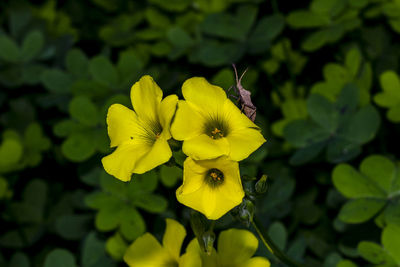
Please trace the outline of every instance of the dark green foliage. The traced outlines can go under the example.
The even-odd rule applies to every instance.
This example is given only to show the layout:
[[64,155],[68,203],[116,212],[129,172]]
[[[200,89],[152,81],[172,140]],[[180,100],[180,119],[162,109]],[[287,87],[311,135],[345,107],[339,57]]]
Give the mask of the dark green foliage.
[[[160,240],[164,231],[164,218],[174,218],[186,226],[189,241],[196,235],[203,249],[210,249],[219,231],[233,227],[242,229],[256,215],[276,244],[292,258],[311,267],[400,266],[400,187],[398,142],[400,115],[399,41],[400,25],[400,4],[393,0],[318,0],[304,1],[217,0],[77,1],[13,1],[0,1],[0,124],[0,266],[19,267],[107,267],[126,266],[122,262],[126,248],[144,232],[150,232]],[[173,161],[182,166],[185,159],[180,142],[170,140],[174,160],[147,173],[133,176],[131,181],[124,183],[106,174],[102,168],[101,158],[111,153],[106,121],[107,109],[116,102],[131,109],[130,88],[142,75],[150,74],[163,90],[164,95],[176,94],[181,98],[181,84],[189,77],[202,76],[227,90],[236,82],[230,63],[235,63],[240,73],[249,67],[242,80],[243,86],[252,93],[252,100],[257,108],[257,121],[267,142],[239,165],[246,197],[242,204],[216,222],[214,227],[199,214],[190,217],[188,209],[176,201],[175,190],[182,184],[183,172]],[[269,257],[273,266],[284,266],[260,243],[257,255]]]

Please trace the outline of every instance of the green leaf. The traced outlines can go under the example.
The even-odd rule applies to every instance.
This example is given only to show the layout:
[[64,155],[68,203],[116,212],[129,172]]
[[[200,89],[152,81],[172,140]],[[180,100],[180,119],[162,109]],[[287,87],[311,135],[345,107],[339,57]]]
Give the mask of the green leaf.
[[111,255],[112,258],[118,261],[122,261],[124,255],[128,247],[128,245],[118,232],[116,234],[110,237],[106,242],[106,248],[107,252]]
[[362,61],[362,56],[359,50],[360,49],[355,48],[353,49],[352,49],[346,54],[345,63],[345,64],[347,67],[351,76],[353,77],[357,77]]
[[134,51],[130,50],[120,53],[119,58],[117,65],[117,68],[121,78],[121,86],[131,86],[139,77],[144,66],[143,62],[141,61]]
[[93,76],[94,80],[101,84],[110,88],[114,88],[118,85],[118,81],[119,79],[117,70],[110,61],[106,57],[102,56],[97,56],[93,58],[92,58],[89,63],[89,71],[92,76]]
[[170,187],[174,186],[176,184],[178,180],[182,179],[183,175],[183,171],[179,168],[175,166],[169,167],[165,165],[162,165],[160,168],[160,177],[161,181],[165,186]]
[[73,133],[63,142],[61,146],[61,150],[64,156],[68,159],[74,162],[81,162],[86,160],[90,157],[95,153],[95,147],[96,145],[92,137],[89,133]]
[[69,105],[69,110],[71,117],[75,119],[79,122],[85,125],[90,126],[95,126],[99,121],[99,112],[97,106],[88,98],[84,96],[77,96],[72,99]]
[[108,202],[102,203],[102,206],[101,206],[99,211],[96,216],[95,220],[95,224],[97,229],[104,232],[113,230],[119,226],[121,221],[121,216],[122,212],[121,207],[123,204],[122,202],[114,198],[110,197]]
[[0,146],[0,169],[7,168],[13,165],[18,163],[22,157],[23,153],[23,147],[20,141],[19,141],[15,139],[7,138],[8,139],[4,139]]
[[396,73],[392,71],[387,71],[380,75],[380,83],[383,90],[383,92],[376,95],[375,95],[374,99],[377,104],[384,107],[392,107],[400,103],[400,80]]
[[361,147],[360,145],[338,137],[339,138],[335,138],[329,142],[326,153],[326,157],[329,162],[334,163],[338,163],[342,162],[347,161],[354,158],[360,154],[361,152]]
[[315,13],[328,16],[333,17],[341,13],[346,6],[347,2],[344,0],[313,0],[311,4],[310,9]]
[[34,30],[29,33],[25,38],[22,44],[21,51],[21,58],[24,62],[28,62],[32,60],[33,58],[37,57],[43,48],[44,43],[44,39],[43,35],[40,31]]
[[324,97],[320,95],[316,94],[311,94],[307,101],[307,108],[308,112],[312,119],[325,129],[327,132],[332,133],[335,131],[338,126],[338,119],[339,115],[336,111],[334,104],[332,103]]
[[174,26],[174,27],[169,28],[167,32],[167,37],[170,43],[174,45],[174,46],[182,49],[186,49],[190,47],[194,44],[194,41],[190,36],[185,30],[178,26]]
[[400,245],[400,226],[396,225],[389,225],[383,230],[382,237],[382,241],[383,245],[388,252],[396,262],[398,264],[400,264],[400,255],[399,251]]
[[235,61],[240,58],[243,54],[243,49],[242,45],[236,43],[230,42],[220,42],[216,40],[206,39],[199,43],[197,49],[193,51],[193,52],[190,56],[190,60],[194,62],[199,62],[207,66],[218,66],[230,63]]
[[136,209],[125,207],[121,212],[121,224],[120,231],[124,237],[128,240],[133,240],[135,239],[144,233],[146,229],[146,225],[144,219]]
[[384,199],[386,196],[384,191],[375,184],[373,180],[368,177],[362,175],[356,170],[351,166],[347,164],[339,164],[333,171],[332,176],[333,182],[336,188],[345,196],[349,198],[375,197]]
[[257,8],[250,6],[242,6],[238,8],[237,13],[233,15],[225,13],[217,13],[211,14],[206,17],[201,25],[201,28],[203,32],[210,35],[239,41],[245,39],[247,34],[255,20],[257,13]]
[[168,11],[180,12],[181,11],[185,10],[191,3],[191,1],[187,0],[172,0],[167,2],[163,0],[149,0],[149,2],[154,4]]
[[15,42],[15,41],[5,35],[0,35],[0,59],[13,63],[18,63],[21,57],[21,52],[18,46]]
[[81,267],[115,267],[117,264],[106,255],[105,246],[104,242],[97,238],[96,234],[92,231],[85,239],[83,243],[81,261]]
[[12,256],[9,264],[8,267],[30,267],[30,264],[29,259],[26,255],[26,254],[19,252],[17,252]]
[[385,204],[384,200],[371,199],[365,198],[362,198],[349,201],[342,207],[339,213],[339,219],[347,223],[361,223],[366,221],[372,218],[379,211],[383,208]]
[[69,51],[68,52],[66,56],[66,67],[69,73],[73,75],[74,77],[79,78],[86,78],[88,75],[89,61],[87,57],[81,50],[77,49],[73,49]]
[[165,15],[157,10],[158,9],[153,8],[149,7],[151,8],[146,8],[145,12],[145,16],[150,25],[155,27],[162,28],[167,28],[170,26],[171,22],[169,18]]
[[317,142],[310,145],[300,149],[295,152],[290,159],[289,163],[292,165],[301,165],[315,158],[323,149],[326,145],[326,143],[324,142]]
[[46,184],[41,180],[36,179],[30,181],[25,188],[23,195],[23,202],[16,202],[12,203],[11,208],[13,211],[16,220],[20,223],[39,223],[43,221],[44,213],[44,207],[46,202],[47,194],[48,189]]
[[62,267],[77,267],[75,260],[75,258],[73,254],[67,250],[63,249],[55,249],[48,253],[47,255],[44,263],[44,267],[55,267],[53,266]]
[[92,217],[90,215],[71,214],[67,215],[63,215],[56,220],[55,229],[58,234],[62,237],[68,240],[79,240],[84,237],[88,229],[89,223]]
[[371,179],[376,185],[380,187],[382,191],[386,192],[388,195],[391,191],[392,182],[395,177],[397,172],[396,167],[393,162],[385,157],[378,155],[372,155],[363,160],[360,166],[360,171]]
[[136,206],[141,208],[149,212],[158,213],[165,211],[167,207],[168,203],[164,197],[158,195],[152,194],[141,194],[136,196],[135,200],[134,198],[134,203]]
[[317,31],[308,36],[302,43],[302,49],[306,51],[311,52],[316,50],[320,48],[325,45],[328,41],[329,36],[329,32],[325,30],[321,30]]
[[339,262],[336,267],[359,267],[356,264],[349,260],[343,260]]
[[359,144],[363,144],[369,142],[374,138],[377,131],[380,125],[380,118],[379,114],[375,108],[370,105],[366,105],[354,114],[350,120],[340,132],[339,134],[348,140]]
[[390,108],[388,112],[387,113],[387,118],[391,121],[396,123],[400,122],[400,104],[397,105],[397,106]]
[[349,198],[374,197],[381,198],[385,198],[385,192],[380,188],[368,177],[362,175],[356,170],[351,166],[347,164],[339,164],[333,171],[332,175],[333,183],[338,190],[345,196]]
[[394,260],[391,259],[391,258],[383,248],[379,245],[375,243],[367,241],[363,241],[358,244],[357,249],[360,255],[365,259],[374,264],[388,263]]
[[304,10],[298,10],[291,12],[286,18],[286,22],[291,26],[294,28],[311,28],[325,26],[329,25],[330,21],[329,17],[324,15],[318,14],[316,14],[312,12]]
[[319,142],[323,141],[329,138],[330,134],[323,129],[319,127],[316,124],[306,120],[298,119],[300,120],[294,120],[287,125],[284,129],[283,133],[286,140],[291,144],[296,147],[303,147]]
[[63,94],[70,93],[70,88],[72,84],[72,80],[69,74],[66,73],[60,70],[54,69],[49,69],[44,71],[41,75],[41,81],[45,87],[47,89],[52,93],[56,93]]
[[249,37],[248,41],[250,46],[249,51],[251,53],[260,53],[265,51],[269,48],[271,41],[279,35],[283,31],[285,21],[283,16],[279,14],[274,14],[276,15],[267,16],[260,19],[257,25],[254,30]]
[[285,250],[287,239],[287,232],[283,224],[279,222],[275,222],[269,227],[268,232],[269,235],[274,242],[281,250]]

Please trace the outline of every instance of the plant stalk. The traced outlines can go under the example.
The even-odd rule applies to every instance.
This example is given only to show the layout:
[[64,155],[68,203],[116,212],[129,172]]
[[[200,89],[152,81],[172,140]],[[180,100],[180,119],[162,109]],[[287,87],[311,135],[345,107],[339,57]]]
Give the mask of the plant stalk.
[[290,258],[272,241],[267,232],[263,229],[262,225],[256,216],[255,215],[252,221],[252,224],[257,233],[264,244],[271,253],[283,263],[291,267],[306,267],[305,265],[298,263],[294,261]]

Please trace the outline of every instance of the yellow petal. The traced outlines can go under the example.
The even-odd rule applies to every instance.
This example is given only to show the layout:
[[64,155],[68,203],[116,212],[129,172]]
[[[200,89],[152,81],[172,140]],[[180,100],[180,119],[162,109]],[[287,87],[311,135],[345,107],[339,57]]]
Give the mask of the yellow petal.
[[131,267],[156,267],[165,266],[165,264],[170,262],[174,260],[168,253],[151,234],[147,233],[142,236],[136,239],[133,244],[129,246],[124,256],[124,261]]
[[182,87],[182,93],[185,99],[189,102],[194,104],[207,113],[210,114],[218,113],[222,108],[225,100],[227,99],[225,91],[220,87],[210,84],[205,78],[199,77],[195,77],[189,79],[185,81]]
[[114,147],[119,145],[130,141],[132,136],[137,132],[137,126],[138,122],[136,113],[133,110],[129,109],[122,105],[118,104],[114,104],[109,107],[107,115],[107,120],[108,134],[110,138],[111,142],[110,146]]
[[184,256],[183,254],[179,260],[179,267],[198,267],[207,266],[212,267],[208,265],[202,265],[201,257],[197,254],[185,253]]
[[138,160],[133,171],[135,173],[141,174],[150,170],[168,161],[172,155],[172,152],[166,139],[162,138],[158,138],[151,147],[146,154],[145,154],[139,159]]
[[171,256],[177,261],[179,261],[180,253],[182,244],[184,239],[186,235],[186,231],[185,229],[181,224],[174,220],[170,219],[166,219],[166,229],[163,238],[163,244],[164,248],[168,250]]
[[154,81],[152,77],[146,75],[141,77],[139,81],[134,84],[131,89],[131,99],[133,107],[135,111],[139,117],[146,118],[151,121],[158,121],[158,117],[157,115],[162,97],[163,94],[161,89],[159,87]]
[[191,179],[184,179],[183,184],[177,191],[185,190],[185,194],[189,194],[194,192],[201,188],[203,185],[204,180],[204,176],[206,173],[208,169],[207,169],[200,165],[195,163],[192,158],[188,157],[184,162],[184,167],[183,171],[184,173],[184,177],[191,177]]
[[223,113],[225,118],[228,122],[228,124],[231,130],[233,130],[243,128],[254,128],[258,129],[259,127],[255,124],[242,112],[240,110],[236,105],[234,105],[230,99],[226,99],[224,102],[223,107]]
[[258,241],[256,237],[249,231],[245,230],[234,229],[230,229],[224,231],[220,233],[218,240],[218,247],[217,249],[220,261],[225,266],[239,266],[250,259],[257,249],[258,245]]
[[176,108],[176,105],[178,101],[178,97],[175,95],[169,95],[161,101],[158,114],[159,114],[160,122],[163,129],[163,130],[162,134],[163,138],[167,139],[171,138],[170,130],[170,126],[173,115],[174,116]]
[[204,131],[203,127],[204,123],[204,116],[200,115],[200,111],[194,105],[182,100],[178,101],[178,107],[174,118],[171,127],[171,133],[175,140],[185,140],[201,135]]
[[[183,204],[204,214],[209,219],[215,220],[221,217],[234,207],[241,203],[244,193],[241,184],[238,166],[237,162],[231,161],[226,157],[222,157],[216,160],[193,161],[190,157],[185,162],[183,185],[177,189],[176,194],[178,201]],[[209,170],[214,168],[218,169],[224,173],[224,180],[219,186],[210,186],[205,180],[205,176]],[[186,171],[186,166],[190,166],[190,170]]]
[[200,247],[197,239],[196,238],[191,240],[186,249],[186,254],[190,254],[191,255],[195,254],[200,255],[202,263],[202,266],[207,267],[217,267],[218,265],[217,253],[215,249],[213,247],[210,255],[207,254],[203,251],[202,251]]
[[270,267],[270,263],[266,258],[260,257],[254,257],[249,260],[241,265],[241,267]]
[[226,138],[228,140],[230,147],[230,152],[229,156],[236,161],[240,161],[246,158],[253,152],[256,150],[266,141],[262,135],[259,130],[252,128],[241,128],[243,129],[238,129],[231,132],[229,134]]
[[118,146],[116,150],[111,154],[107,156],[102,158],[102,162],[103,166],[107,173],[123,181],[129,181],[131,178],[131,174],[133,173],[138,160],[145,154],[149,152],[151,148],[150,146],[143,144],[128,144]]
[[226,138],[213,139],[209,136],[205,134],[200,135],[184,141],[182,148],[183,152],[190,157],[196,160],[212,159],[224,155],[229,155],[230,151],[229,143]]

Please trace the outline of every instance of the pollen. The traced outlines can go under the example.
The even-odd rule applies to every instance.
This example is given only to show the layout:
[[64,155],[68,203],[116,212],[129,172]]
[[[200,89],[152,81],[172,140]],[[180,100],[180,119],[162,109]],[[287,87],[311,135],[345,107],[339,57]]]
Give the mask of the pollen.
[[224,180],[224,176],[223,172],[218,169],[213,168],[208,171],[206,175],[206,181],[210,186],[215,187],[221,184]]
[[212,139],[218,139],[224,136],[221,130],[217,129],[219,128],[213,128],[215,129],[211,131],[211,135],[210,135]]

